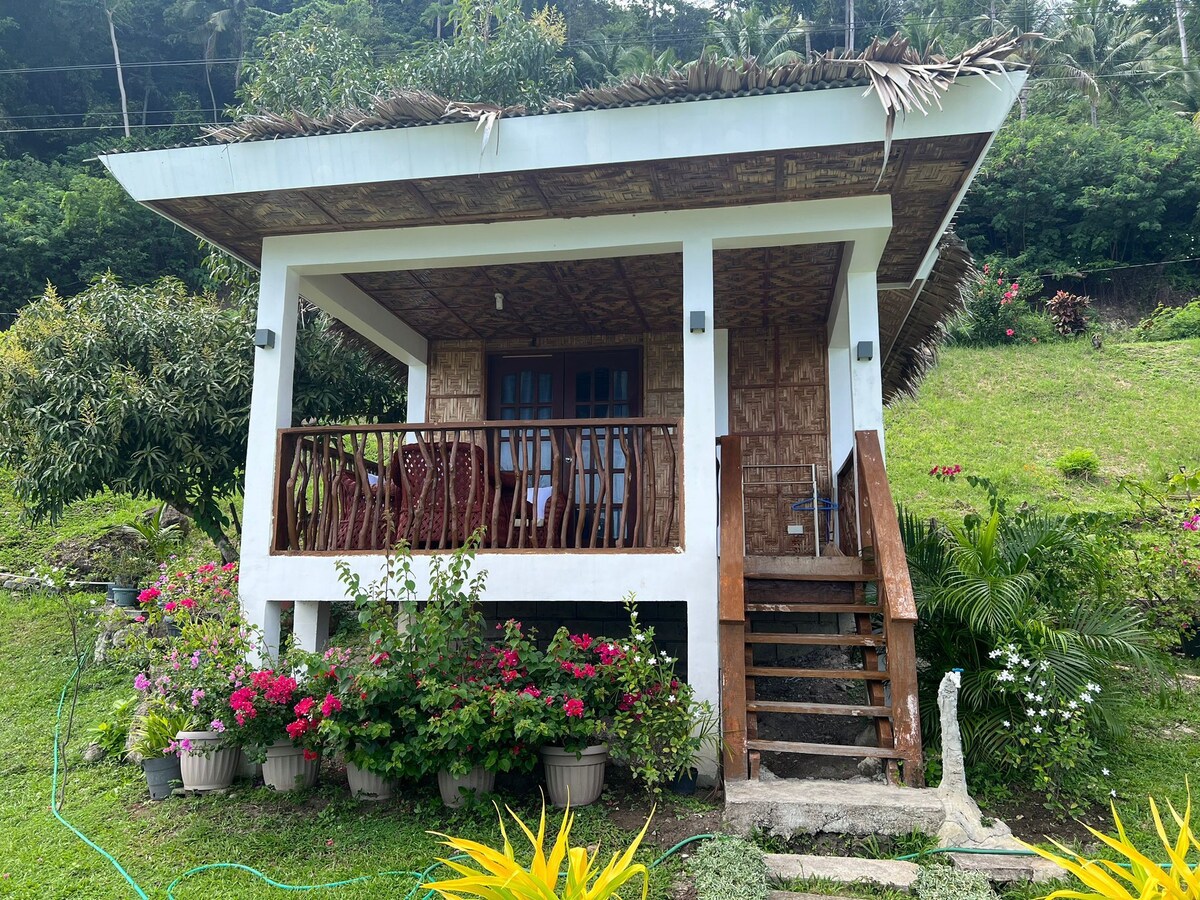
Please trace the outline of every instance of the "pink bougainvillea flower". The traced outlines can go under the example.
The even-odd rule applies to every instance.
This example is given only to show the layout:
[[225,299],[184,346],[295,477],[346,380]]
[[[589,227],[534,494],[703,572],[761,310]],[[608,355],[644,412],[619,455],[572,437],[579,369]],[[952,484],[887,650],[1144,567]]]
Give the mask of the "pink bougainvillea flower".
[[305,734],[309,727],[309,722],[307,719],[299,718],[285,726],[285,730],[293,740],[297,740]]
[[591,646],[593,642],[593,638],[590,634],[584,633],[585,634],[571,635],[570,638],[571,642],[577,647],[582,650],[588,650]]
[[1181,527],[1186,530],[1193,531],[1193,532],[1200,531],[1200,513],[1181,523]]
[[139,673],[135,676],[134,683],[134,689],[140,692],[144,692],[150,688],[152,683],[144,673]]
[[541,691],[535,686],[531,685],[526,687],[520,692],[521,694],[535,699],[541,697]]
[[197,604],[193,598],[189,597],[185,597],[180,601],[180,605],[185,608],[190,610],[195,608]]
[[305,697],[294,706],[294,713],[299,717],[308,716],[316,704],[315,698],[309,697]]
[[328,717],[342,709],[342,703],[338,698],[331,694],[327,694],[321,705],[321,712],[323,716]]
[[210,730],[219,733],[225,732],[226,728],[224,722],[220,719],[214,719],[209,726]]
[[169,613],[174,611],[178,605],[175,601],[169,601],[163,605],[164,611]]
[[293,696],[298,687],[297,681],[289,676],[280,676],[265,690],[265,697],[270,703],[285,704],[290,704]]
[[582,700],[573,698],[565,702],[563,707],[565,712],[568,717],[577,718],[582,718],[584,713],[584,704]]
[[137,600],[141,603],[149,603],[156,599],[161,595],[161,591],[154,587],[150,587],[140,592]]

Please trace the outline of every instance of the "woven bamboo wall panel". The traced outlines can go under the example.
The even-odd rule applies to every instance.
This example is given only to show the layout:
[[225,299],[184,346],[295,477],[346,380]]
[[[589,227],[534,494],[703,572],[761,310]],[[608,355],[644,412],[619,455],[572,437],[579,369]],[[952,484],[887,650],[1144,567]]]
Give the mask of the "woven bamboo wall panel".
[[478,422],[483,420],[484,416],[483,404],[480,398],[466,397],[453,397],[449,398],[430,398],[428,402],[428,410],[426,418],[429,424],[449,424],[461,422]]
[[468,395],[481,396],[483,390],[481,357],[480,350],[444,349],[435,345],[430,353],[429,370],[429,390],[431,396],[455,396]]
[[515,174],[505,173],[272,192],[268,194],[217,195],[201,203],[195,198],[156,201],[152,205],[216,243],[236,249],[252,262],[260,261],[262,238],[276,234],[544,218],[559,218],[869,195],[877,192],[893,196],[894,227],[881,264],[881,281],[910,281],[925,248],[932,245],[966,175],[986,147],[987,134],[896,141],[881,183],[876,187],[883,159],[879,142],[775,152],[685,158]]
[[[818,491],[828,497],[830,485],[828,392],[824,329],[775,326],[765,329],[740,329],[730,333],[730,432],[742,436],[745,479],[747,552],[762,555],[813,553],[811,514],[793,513],[790,505],[811,490],[810,486],[792,483],[808,477],[808,470],[790,467],[796,464],[814,464],[817,468]],[[786,534],[788,524],[804,524],[808,532],[803,537]]]

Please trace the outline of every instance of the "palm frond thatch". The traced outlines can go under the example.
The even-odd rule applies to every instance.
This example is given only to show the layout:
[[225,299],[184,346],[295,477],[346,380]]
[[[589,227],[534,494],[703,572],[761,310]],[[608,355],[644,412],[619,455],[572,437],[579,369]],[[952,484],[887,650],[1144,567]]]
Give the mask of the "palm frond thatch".
[[[736,61],[708,56],[662,75],[638,75],[610,85],[586,89],[533,110],[522,107],[488,107],[490,118],[559,113],[862,85],[878,96],[887,119],[885,141],[890,143],[896,117],[914,111],[925,113],[940,105],[940,96],[962,75],[992,76],[1027,67],[1013,56],[1023,44],[1040,36],[1013,33],[991,37],[952,58],[919,53],[899,34],[885,41],[875,40],[861,53],[836,55],[831,52],[767,68],[751,59]],[[479,120],[483,104],[462,104],[428,91],[406,88],[376,97],[368,109],[346,109],[320,119],[300,113],[253,115],[231,124],[209,127],[204,134],[207,142],[226,143]]]

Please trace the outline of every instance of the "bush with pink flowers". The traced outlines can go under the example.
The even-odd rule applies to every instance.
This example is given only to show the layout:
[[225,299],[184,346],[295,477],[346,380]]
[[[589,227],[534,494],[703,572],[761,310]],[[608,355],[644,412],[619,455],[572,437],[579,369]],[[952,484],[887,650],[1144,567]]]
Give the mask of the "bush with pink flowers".
[[1041,280],[1034,276],[1011,273],[1001,265],[985,264],[965,293],[963,309],[946,327],[951,342],[967,346],[992,346],[1017,343],[1037,343],[1053,339],[1055,332],[1049,316],[1034,302],[1041,290]]
[[292,675],[268,669],[251,671],[234,689],[225,695],[229,723],[225,729],[231,743],[241,747],[248,756],[259,761],[265,757],[266,748],[277,741],[289,739],[298,746],[305,748],[305,759],[317,757],[320,744],[319,729],[322,719],[341,710],[341,701],[330,692],[321,697],[308,692]]

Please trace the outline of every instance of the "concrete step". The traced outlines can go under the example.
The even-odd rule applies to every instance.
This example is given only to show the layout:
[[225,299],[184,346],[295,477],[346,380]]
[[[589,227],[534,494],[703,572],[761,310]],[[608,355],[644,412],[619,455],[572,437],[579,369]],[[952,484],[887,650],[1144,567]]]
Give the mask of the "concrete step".
[[894,747],[863,746],[855,744],[829,744],[749,739],[747,745],[748,750],[822,756],[834,756],[863,759],[869,758],[900,759],[901,755],[896,752]]
[[879,887],[906,891],[912,889],[919,873],[919,867],[915,863],[889,860],[786,854],[767,854],[765,858],[771,877],[781,881],[790,881],[812,878],[820,878],[842,884],[868,884]]
[[887,718],[892,715],[892,708],[887,706],[815,703],[808,702],[755,700],[747,702],[747,711],[763,713],[864,717]]
[[[756,829],[787,838],[797,833],[832,833],[858,835],[907,835],[915,829],[930,835],[937,833],[946,820],[945,807],[935,790],[901,787],[875,782],[776,779],[768,781],[725,781],[724,823],[738,834],[749,835]],[[880,748],[860,748],[861,755],[866,756]]]

